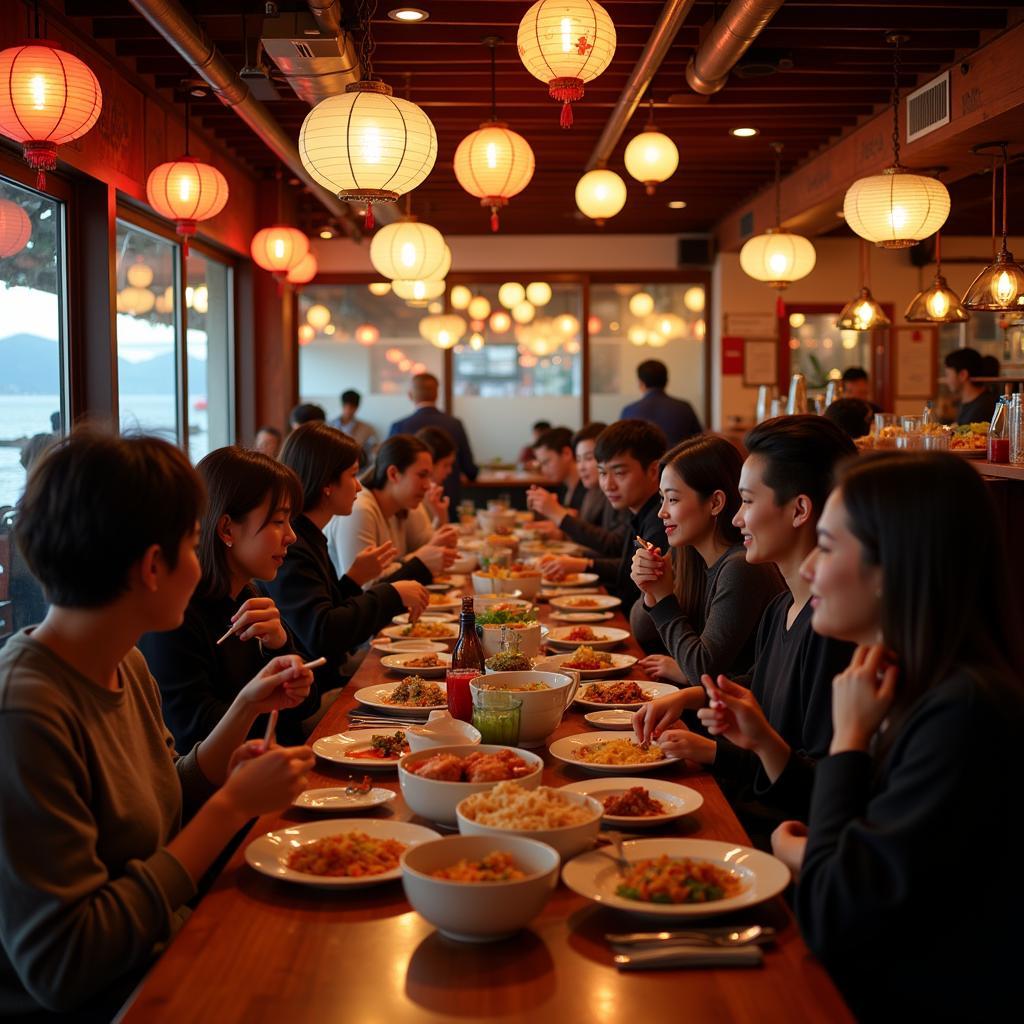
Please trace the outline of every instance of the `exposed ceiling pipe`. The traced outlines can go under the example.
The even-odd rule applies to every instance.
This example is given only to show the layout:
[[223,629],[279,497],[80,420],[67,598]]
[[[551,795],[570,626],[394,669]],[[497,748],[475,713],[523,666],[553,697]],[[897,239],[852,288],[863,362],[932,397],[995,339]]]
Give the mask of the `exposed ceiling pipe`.
[[732,0],[688,63],[686,70],[686,80],[694,91],[702,95],[711,95],[721,90],[726,84],[729,73],[782,5],[785,0]]
[[340,36],[343,31],[341,24],[341,5],[339,0],[307,0],[309,8],[318,26],[322,32],[329,35]]
[[643,51],[632,72],[586,165],[587,172],[608,161],[652,80],[663,61],[682,24],[696,0],[667,0],[664,7]]
[[132,5],[209,85],[221,101],[238,115],[278,159],[309,187],[310,192],[342,226],[346,233],[356,240],[361,239],[361,232],[351,208],[319,185],[303,166],[295,143],[265,107],[252,96],[247,86],[201,28],[177,0],[131,0]]

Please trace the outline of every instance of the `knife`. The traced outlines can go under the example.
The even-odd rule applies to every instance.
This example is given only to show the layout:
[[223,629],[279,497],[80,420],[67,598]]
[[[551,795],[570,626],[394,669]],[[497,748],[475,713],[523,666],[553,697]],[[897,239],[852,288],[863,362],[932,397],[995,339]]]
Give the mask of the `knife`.
[[641,950],[626,954],[618,954],[612,959],[619,970],[629,970],[695,967],[723,967],[760,966],[763,962],[763,951],[757,944],[731,948],[684,946],[671,946],[664,948]]

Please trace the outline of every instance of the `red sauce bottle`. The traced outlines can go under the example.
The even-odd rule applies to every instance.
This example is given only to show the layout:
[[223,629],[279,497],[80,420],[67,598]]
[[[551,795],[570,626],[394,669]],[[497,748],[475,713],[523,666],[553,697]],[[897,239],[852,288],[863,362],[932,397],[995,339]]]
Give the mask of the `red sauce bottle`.
[[484,674],[484,655],[480,640],[477,636],[473,596],[463,596],[459,635],[452,654],[451,665],[446,674],[447,700],[449,711],[453,718],[468,722],[472,721],[472,697],[469,684],[476,677]]

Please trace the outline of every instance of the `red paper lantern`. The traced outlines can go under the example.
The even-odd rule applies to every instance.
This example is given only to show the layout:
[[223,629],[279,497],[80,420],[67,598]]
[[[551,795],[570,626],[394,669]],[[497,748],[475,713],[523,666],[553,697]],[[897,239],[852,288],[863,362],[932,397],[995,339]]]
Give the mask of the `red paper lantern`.
[[309,241],[305,234],[295,228],[281,225],[262,229],[253,237],[250,248],[253,261],[263,269],[282,277],[297,266],[309,252]]
[[287,273],[286,279],[288,283],[299,286],[309,283],[316,277],[318,270],[318,260],[311,250],[294,268]]
[[23,144],[25,161],[39,172],[38,186],[45,189],[45,171],[56,169],[56,147],[81,137],[91,129],[101,112],[102,94],[98,80],[89,67],[77,57],[48,40],[36,40],[0,51],[0,132]]
[[14,255],[22,250],[30,239],[32,231],[30,219],[24,209],[18,204],[6,199],[0,199],[0,258],[6,258]]
[[229,188],[224,175],[214,167],[185,154],[177,160],[159,164],[149,175],[146,187],[148,202],[161,216],[175,221],[177,233],[187,239],[195,234],[197,223],[215,217],[224,207],[229,197]]

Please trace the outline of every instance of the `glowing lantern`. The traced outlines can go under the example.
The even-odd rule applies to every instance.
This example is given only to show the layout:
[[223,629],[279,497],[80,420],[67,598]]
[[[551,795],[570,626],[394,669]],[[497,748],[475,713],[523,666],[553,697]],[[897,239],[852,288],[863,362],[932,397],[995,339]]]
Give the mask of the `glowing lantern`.
[[570,338],[576,335],[580,327],[579,320],[574,316],[570,314],[562,314],[554,319],[554,329],[560,334],[568,338]]
[[77,57],[44,39],[0,51],[0,133],[22,144],[26,163],[38,172],[38,187],[45,190],[45,172],[56,168],[56,147],[82,137],[93,127],[102,109],[102,95],[98,80],[89,67]]
[[437,136],[433,125],[423,110],[408,100],[393,96],[391,88],[381,81],[361,81],[347,86],[343,94],[330,96],[318,103],[306,116],[300,130],[298,148],[303,165],[316,181],[340,199],[367,203],[366,228],[373,227],[372,203],[393,202],[422,183],[433,168],[437,152]]
[[286,282],[298,286],[306,284],[313,280],[318,272],[318,260],[311,250],[300,262],[287,273]]
[[542,307],[546,305],[551,301],[552,295],[552,290],[549,284],[545,282],[532,282],[527,285],[525,293],[527,301],[537,307]]
[[306,321],[310,325],[317,331],[321,331],[331,322],[332,316],[330,309],[322,304],[315,304],[308,309],[306,315]]
[[450,300],[453,309],[466,309],[469,305],[473,298],[472,291],[467,287],[463,285],[456,285],[451,289]]
[[392,291],[392,286],[390,282],[373,282],[368,285],[368,289],[375,297],[382,297],[388,294]]
[[308,345],[315,337],[315,329],[308,324],[303,324],[299,326],[297,334],[299,345]]
[[627,338],[632,345],[640,347],[647,343],[648,334],[648,330],[641,325],[637,324],[630,327],[627,331]]
[[0,258],[6,258],[14,255],[22,250],[28,242],[32,234],[31,222],[25,210],[18,204],[6,199],[0,199]]
[[698,313],[703,312],[705,305],[705,293],[703,288],[699,286],[693,286],[684,293],[683,300],[684,306],[691,312]]
[[491,307],[489,302],[484,296],[476,296],[471,301],[466,308],[470,317],[475,320],[483,320],[487,318],[491,311]]
[[404,354],[399,348],[390,348],[385,353],[385,357],[388,362],[396,365],[404,359]]
[[598,168],[583,175],[578,182],[575,191],[575,197],[578,208],[588,217],[594,220],[598,227],[603,226],[606,220],[620,212],[625,204],[627,195],[625,183],[618,174],[605,168]]
[[498,297],[499,301],[505,308],[510,310],[522,302],[526,296],[525,289],[521,284],[514,282],[508,282],[501,285],[498,292]]
[[383,227],[375,234],[370,247],[370,260],[376,270],[384,277],[393,280],[414,280],[437,279],[445,276],[446,245],[442,235],[436,228],[408,216],[400,221]]
[[587,325],[590,334],[599,334],[603,329],[604,324],[599,316],[592,314],[588,319]]
[[380,338],[380,331],[374,324],[364,323],[356,327],[354,333],[355,340],[361,345],[365,347],[369,347],[375,344]]
[[208,287],[204,284],[198,286],[193,290],[189,306],[196,312],[200,314],[205,314],[208,310],[208,302],[209,296]]
[[396,296],[403,299],[424,304],[443,295],[446,288],[445,280],[418,280],[410,281],[396,280],[393,284],[393,290]]
[[655,304],[654,299],[649,293],[641,291],[636,293],[630,297],[628,304],[630,313],[638,317],[644,317],[652,313]]
[[466,322],[462,317],[454,314],[433,315],[422,318],[418,326],[420,336],[442,350],[454,347],[466,332]]
[[812,243],[805,237],[777,228],[770,228],[765,233],[749,239],[742,248],[740,254],[740,264],[743,271],[749,276],[780,290],[784,289],[792,282],[807,276],[814,268],[816,261],[816,252]]
[[532,149],[524,137],[511,130],[504,122],[492,121],[483,124],[459,143],[454,156],[454,173],[461,187],[491,211],[491,231],[497,231],[499,226],[498,211],[529,184],[535,170],[535,159]]
[[624,161],[627,172],[635,179],[644,183],[647,195],[653,195],[657,184],[665,181],[676,171],[679,161],[678,149],[672,140],[649,124],[644,131],[630,140],[624,152]]
[[175,222],[177,233],[183,237],[187,246],[189,238],[196,233],[197,223],[214,217],[223,210],[230,195],[225,177],[217,168],[186,155],[177,160],[160,164],[148,176],[146,190],[148,202],[160,215]]
[[506,333],[511,328],[512,320],[508,313],[503,310],[500,310],[493,313],[489,320],[489,325],[492,331],[498,334]]
[[128,286],[120,292],[118,297],[119,311],[127,312],[134,316],[144,315],[153,310],[156,302],[156,297],[150,289]]
[[534,306],[529,302],[524,300],[516,305],[512,310],[511,314],[514,321],[519,324],[527,324],[534,319],[536,311]]
[[484,346],[485,340],[482,334],[478,332],[474,332],[470,337],[469,342],[469,347],[474,351],[480,351]]
[[152,283],[154,275],[153,270],[139,257],[136,263],[132,264],[126,271],[126,278],[129,285],[138,288],[148,288]]
[[559,124],[566,129],[573,124],[571,103],[583,97],[585,83],[596,78],[607,68],[615,52],[616,35],[614,26],[606,10],[593,0],[538,0],[525,14],[519,25],[517,43],[519,55],[526,69],[536,78],[548,84],[550,97],[563,104]]
[[400,372],[408,372],[412,370],[414,364],[409,358],[402,358],[396,365]]
[[302,232],[295,228],[282,225],[279,225],[257,231],[252,240],[250,250],[254,262],[263,269],[283,277],[303,260],[309,251],[309,240]]
[[684,336],[686,332],[686,322],[676,314],[670,313],[656,315],[653,322],[656,330],[665,337],[666,341]]

